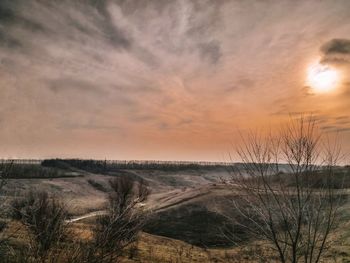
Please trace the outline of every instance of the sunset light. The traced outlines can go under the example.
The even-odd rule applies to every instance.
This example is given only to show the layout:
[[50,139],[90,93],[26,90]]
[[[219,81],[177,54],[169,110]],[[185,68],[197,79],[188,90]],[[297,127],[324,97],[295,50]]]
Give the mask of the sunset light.
[[245,263],[264,262],[297,263],[350,262],[350,58],[350,0],[246,0],[0,0],[0,262],[15,263],[25,262],[86,263],[239,262]]
[[339,74],[336,70],[325,65],[320,64],[316,64],[309,67],[308,74],[308,82],[314,91],[318,93],[322,93],[329,92],[335,89],[339,81]]

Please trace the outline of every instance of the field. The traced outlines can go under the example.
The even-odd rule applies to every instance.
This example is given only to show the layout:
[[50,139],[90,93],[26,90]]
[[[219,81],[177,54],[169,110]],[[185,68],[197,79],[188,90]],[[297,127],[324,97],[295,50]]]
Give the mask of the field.
[[[105,213],[107,193],[111,190],[108,181],[117,177],[129,177],[146,183],[151,193],[144,206],[153,213],[138,241],[123,252],[123,262],[254,262],[257,251],[263,251],[272,260],[269,250],[263,249],[258,240],[250,240],[243,229],[238,227],[221,215],[221,211],[230,211],[235,214],[234,208],[230,202],[238,194],[222,182],[230,177],[229,169],[225,166],[205,167],[207,166],[196,167],[186,166],[181,168],[147,167],[121,167],[129,169],[120,169],[120,167],[106,167],[99,169],[87,168],[83,166],[77,167],[70,165],[57,167],[54,165],[49,167],[38,164],[25,165],[14,165],[15,174],[9,176],[3,191],[3,196],[8,202],[29,190],[40,191],[46,191],[60,198],[67,206],[71,220],[70,226],[80,239],[89,239],[91,235],[91,227],[97,215]],[[350,216],[348,202],[342,208],[342,230],[332,235],[333,244],[327,259],[331,262],[350,262],[350,230],[348,220]],[[10,233],[15,233],[11,239],[15,244],[25,242],[25,233],[18,229],[17,223],[11,222],[7,230]],[[348,176],[348,168],[338,168]],[[227,229],[232,236],[223,235]],[[24,172],[22,177],[18,171]]]

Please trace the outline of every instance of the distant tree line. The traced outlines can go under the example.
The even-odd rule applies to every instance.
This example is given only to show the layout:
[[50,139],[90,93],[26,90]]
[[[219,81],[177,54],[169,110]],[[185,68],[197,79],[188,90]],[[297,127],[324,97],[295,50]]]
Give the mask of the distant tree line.
[[55,178],[59,177],[66,176],[62,170],[54,167],[44,167],[40,165],[36,164],[27,164],[11,163],[11,168],[6,171],[4,171],[4,167],[8,166],[8,164],[6,165],[0,166],[0,173],[6,172],[5,173],[7,174],[7,178],[10,179],[14,179],[35,178]]
[[119,161],[97,160],[69,159],[47,159],[42,161],[41,165],[46,167],[67,168],[75,168],[95,173],[106,173],[116,171],[121,169],[140,170],[155,170],[172,171],[191,170],[208,169],[227,168],[229,164],[223,163],[201,162],[180,162],[173,161],[169,162],[163,161]]

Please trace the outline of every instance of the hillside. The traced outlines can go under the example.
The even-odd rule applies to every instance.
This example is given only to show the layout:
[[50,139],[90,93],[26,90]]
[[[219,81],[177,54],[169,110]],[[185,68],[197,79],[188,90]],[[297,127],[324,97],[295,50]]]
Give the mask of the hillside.
[[[7,200],[20,195],[29,190],[38,191],[46,191],[62,199],[69,210],[72,226],[79,235],[89,236],[90,222],[94,221],[96,216],[104,213],[105,209],[107,192],[110,191],[108,181],[116,177],[131,177],[136,180],[144,180],[152,192],[144,205],[154,213],[144,230],[141,239],[136,245],[138,247],[137,252],[133,252],[131,247],[126,253],[132,253],[124,257],[124,262],[252,262],[249,255],[253,255],[255,249],[260,249],[256,242],[247,238],[246,232],[220,214],[223,212],[228,213],[235,213],[231,200],[237,198],[237,193],[227,186],[222,184],[222,180],[228,179],[230,175],[226,168],[218,167],[169,171],[162,169],[121,169],[100,173],[96,173],[72,167],[62,168],[49,172],[55,176],[47,177],[45,172],[40,172],[39,176],[27,175],[8,179],[4,189]],[[349,258],[350,231],[341,231],[332,237],[335,241],[332,254],[345,259]],[[349,204],[347,203],[343,208],[343,225],[348,230],[348,220],[350,216],[348,212]],[[39,164],[35,164],[35,172],[43,168]],[[349,170],[339,168],[339,173],[345,173]]]

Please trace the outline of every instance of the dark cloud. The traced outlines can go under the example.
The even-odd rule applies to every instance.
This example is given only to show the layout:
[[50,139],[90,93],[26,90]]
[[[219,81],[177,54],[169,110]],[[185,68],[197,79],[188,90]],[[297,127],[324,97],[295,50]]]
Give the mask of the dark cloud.
[[[117,48],[128,48],[132,45],[132,41],[123,30],[113,23],[111,15],[108,11],[108,1],[89,1],[85,0],[75,1],[30,1],[32,2],[12,0],[14,1],[1,0],[0,5],[0,24],[10,27],[16,27],[23,28],[33,33],[41,33],[45,34],[49,37],[56,38],[62,40],[62,36],[70,40],[74,39],[79,41],[79,36],[78,32],[87,36],[94,37],[100,37],[104,38],[112,45]],[[80,20],[83,16],[88,16],[90,20],[97,26],[97,30]],[[30,16],[29,11],[37,12],[37,16]],[[46,17],[52,12],[53,17]]]
[[313,89],[311,86],[306,85],[301,88],[301,93],[302,91],[303,96],[308,97],[315,96],[315,92],[314,94]]
[[19,1],[13,0],[3,0],[1,1],[0,2],[0,25],[7,26],[16,26],[35,32],[45,32],[45,25],[37,22],[32,19],[27,18],[22,15],[19,11],[20,6],[21,6]]
[[18,1],[12,0],[2,0],[0,3],[0,20],[1,24],[7,24],[15,22],[17,20],[19,20],[19,18],[12,9],[16,6],[16,2]]
[[23,47],[23,45],[21,41],[13,37],[0,29],[0,46],[1,46],[12,49],[17,49]]
[[348,39],[332,39],[321,46],[321,51],[323,55],[322,62],[324,63],[328,63],[345,64],[350,63],[350,40]]
[[110,42],[113,46],[119,48],[119,47],[126,48],[126,49],[131,47],[133,42],[130,36],[128,38],[127,34],[114,23],[113,24],[112,18],[110,14],[107,10],[106,5],[102,11],[102,19],[100,19],[99,24],[103,26],[102,27],[104,31],[105,36]]
[[350,54],[350,40],[348,39],[332,39],[332,40],[326,43],[321,47],[321,51],[326,55],[333,54]]
[[349,86],[350,81],[349,77],[350,69],[350,39],[344,38],[337,38],[329,41],[322,45],[320,49],[322,53],[321,63],[332,65],[339,69],[341,73],[341,82],[339,86],[339,94],[341,94],[341,97],[339,97],[338,101],[342,101],[347,104],[350,96],[350,84]]

